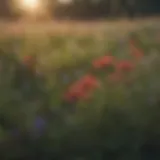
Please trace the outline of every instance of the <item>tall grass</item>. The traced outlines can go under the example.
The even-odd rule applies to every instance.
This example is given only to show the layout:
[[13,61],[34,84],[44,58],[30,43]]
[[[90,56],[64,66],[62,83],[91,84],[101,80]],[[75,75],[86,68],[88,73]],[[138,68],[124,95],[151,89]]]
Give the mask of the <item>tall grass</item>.
[[[1,159],[67,159],[71,160],[82,159],[92,160],[109,159],[121,160],[142,159],[143,148],[147,145],[154,144],[159,145],[160,136],[159,117],[160,75],[159,69],[160,61],[160,47],[158,39],[159,31],[148,28],[144,30],[134,33],[123,39],[110,42],[107,37],[103,36],[99,39],[91,36],[81,37],[73,37],[58,36],[51,37],[47,35],[42,37],[27,35],[25,37],[5,39],[0,42],[0,46],[1,50],[0,55],[0,75],[0,139],[1,143],[0,152]],[[115,57],[119,61],[125,60],[130,61],[136,66],[134,70],[130,72],[125,80],[129,80],[129,83],[119,81],[113,82],[108,80],[112,71],[104,70],[95,70],[93,66],[93,60],[110,55]],[[72,102],[65,101],[64,96],[70,87],[86,75],[91,75],[95,76],[100,87],[94,91],[89,99],[82,99]],[[137,47],[142,49],[144,56],[142,60],[136,61],[130,54],[129,40],[133,39],[137,43]],[[30,61],[34,57],[34,66],[30,68]]]

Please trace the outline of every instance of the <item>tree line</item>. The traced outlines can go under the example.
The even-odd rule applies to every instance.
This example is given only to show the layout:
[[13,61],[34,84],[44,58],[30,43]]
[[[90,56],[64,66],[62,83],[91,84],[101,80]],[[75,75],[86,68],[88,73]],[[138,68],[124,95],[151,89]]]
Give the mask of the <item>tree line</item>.
[[[88,19],[114,17],[121,17],[128,16],[129,18],[133,18],[138,16],[151,15],[160,13],[160,0],[72,0],[71,3],[65,4],[61,3],[57,0],[49,0],[50,2],[48,8],[48,9],[53,17],[58,18],[63,18],[84,19]],[[10,0],[0,0],[0,17],[17,17],[17,14],[13,13],[12,10],[11,5],[10,7],[9,2]]]
[[121,17],[128,16],[129,18],[133,18],[137,16],[141,16],[157,14],[160,13],[160,0],[73,0],[73,2],[72,4],[64,5],[60,4],[55,7],[54,14],[55,16],[60,17],[66,17],[88,19],[92,18],[105,17]]

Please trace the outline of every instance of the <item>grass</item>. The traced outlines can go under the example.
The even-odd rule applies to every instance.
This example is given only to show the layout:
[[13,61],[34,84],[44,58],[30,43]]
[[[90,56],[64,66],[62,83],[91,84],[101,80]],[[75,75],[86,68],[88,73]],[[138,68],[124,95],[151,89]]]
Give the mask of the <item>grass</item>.
[[[49,159],[71,159],[75,160],[79,158],[90,160],[105,159],[121,160],[122,159],[139,159],[143,149],[150,141],[156,140],[159,146],[159,97],[160,93],[159,82],[160,78],[159,69],[160,60],[159,29],[151,26],[139,30],[123,37],[124,38],[107,37],[107,33],[102,33],[98,36],[93,34],[80,36],[70,35],[69,36],[63,35],[59,36],[39,35],[27,34],[21,37],[7,37],[0,41],[1,55],[1,59],[0,102],[0,137],[2,145],[0,152],[3,159]],[[118,61],[127,60],[131,61],[136,65],[136,69],[124,79],[130,79],[134,82],[129,86],[124,83],[110,83],[107,79],[110,75],[110,71],[106,70],[94,70],[92,63],[94,59],[110,54],[115,57]],[[97,88],[89,100],[80,100],[75,103],[67,102],[63,99],[64,95],[73,84],[85,76],[93,74],[101,87]],[[134,39],[138,47],[143,50],[144,56],[142,60],[137,62],[130,56],[129,39]],[[24,66],[27,55],[36,56],[36,73],[29,70]]]

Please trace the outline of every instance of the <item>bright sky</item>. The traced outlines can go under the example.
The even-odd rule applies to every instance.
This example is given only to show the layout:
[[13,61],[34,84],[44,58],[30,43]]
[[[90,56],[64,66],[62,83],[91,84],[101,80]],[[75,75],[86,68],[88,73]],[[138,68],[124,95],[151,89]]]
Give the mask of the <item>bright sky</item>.
[[[17,0],[17,1],[23,9],[32,11],[37,10],[37,8],[43,7],[42,6],[41,2],[43,1],[40,0]],[[61,3],[66,4],[72,3],[73,0],[57,0]]]

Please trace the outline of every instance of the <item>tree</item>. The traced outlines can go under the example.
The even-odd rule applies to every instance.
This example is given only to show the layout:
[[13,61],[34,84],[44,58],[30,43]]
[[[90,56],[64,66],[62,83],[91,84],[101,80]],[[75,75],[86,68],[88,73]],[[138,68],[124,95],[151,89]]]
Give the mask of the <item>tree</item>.
[[11,17],[12,16],[11,9],[9,3],[9,1],[7,0],[0,0],[0,15],[1,19],[3,17]]

